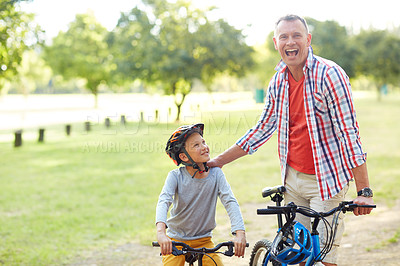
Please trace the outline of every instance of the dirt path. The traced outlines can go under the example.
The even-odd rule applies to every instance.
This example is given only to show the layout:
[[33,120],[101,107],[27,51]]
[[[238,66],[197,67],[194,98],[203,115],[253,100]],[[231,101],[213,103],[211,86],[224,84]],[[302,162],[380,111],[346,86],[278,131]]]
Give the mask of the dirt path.
[[[400,265],[400,242],[390,243],[389,240],[394,238],[396,232],[400,235],[400,200],[392,209],[380,205],[371,215],[356,217],[350,213],[346,214],[346,228],[340,249],[338,265],[343,266],[364,265],[362,266],[383,265]],[[95,251],[87,254],[85,259],[77,259],[78,262],[70,265],[133,265],[137,266],[146,265],[161,265],[159,254],[157,249],[148,246],[144,246],[134,243],[128,243],[123,245],[99,251]],[[239,266],[240,265],[248,265],[250,255],[252,247],[256,241],[262,238],[273,239],[276,228],[274,227],[276,218],[271,216],[257,216],[255,209],[264,207],[259,204],[245,204],[241,206],[247,229],[248,227],[247,238],[250,245],[246,253],[245,258],[223,258],[225,265]],[[220,241],[230,238],[222,232],[229,232],[229,223],[226,219],[226,213],[220,213],[217,218],[218,224],[217,229],[214,234],[215,241]]]

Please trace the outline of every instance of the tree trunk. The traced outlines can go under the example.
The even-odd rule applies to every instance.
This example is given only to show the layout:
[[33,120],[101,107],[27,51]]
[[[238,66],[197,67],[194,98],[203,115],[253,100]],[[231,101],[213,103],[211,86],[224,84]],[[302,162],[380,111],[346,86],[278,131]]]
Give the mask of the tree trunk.
[[96,93],[94,93],[94,99],[95,97],[94,102],[94,108],[97,109],[98,107],[98,94]]
[[182,98],[180,102],[178,102],[177,95],[175,95],[175,104],[177,108],[177,111],[176,122],[180,121],[181,109],[182,106],[184,101],[187,94],[183,94],[182,92]]

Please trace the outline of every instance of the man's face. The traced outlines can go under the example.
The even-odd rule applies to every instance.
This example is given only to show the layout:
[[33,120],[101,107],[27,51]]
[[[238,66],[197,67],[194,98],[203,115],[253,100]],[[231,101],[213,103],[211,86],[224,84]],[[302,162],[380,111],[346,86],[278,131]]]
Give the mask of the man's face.
[[308,52],[308,48],[311,43],[311,34],[307,33],[306,28],[300,20],[286,21],[284,20],[279,23],[276,29],[275,35],[273,39],[275,47],[279,52],[283,61],[290,67],[303,67],[307,59]]

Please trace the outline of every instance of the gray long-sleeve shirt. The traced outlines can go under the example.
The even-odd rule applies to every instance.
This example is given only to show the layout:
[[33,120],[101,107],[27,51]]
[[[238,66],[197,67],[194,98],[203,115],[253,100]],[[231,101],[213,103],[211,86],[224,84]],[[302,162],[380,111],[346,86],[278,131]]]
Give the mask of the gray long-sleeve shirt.
[[[219,197],[229,216],[231,224],[231,231],[241,230],[245,230],[243,219],[240,210],[239,205],[221,169],[219,168],[211,168],[207,177],[202,179],[192,178],[184,166],[174,170],[169,173],[159,198],[156,210],[156,222],[163,222],[168,226],[167,236],[180,240],[191,240],[211,236],[213,230],[216,226],[215,218],[217,198]],[[170,214],[170,218],[167,220],[167,215],[170,205],[173,204]]]

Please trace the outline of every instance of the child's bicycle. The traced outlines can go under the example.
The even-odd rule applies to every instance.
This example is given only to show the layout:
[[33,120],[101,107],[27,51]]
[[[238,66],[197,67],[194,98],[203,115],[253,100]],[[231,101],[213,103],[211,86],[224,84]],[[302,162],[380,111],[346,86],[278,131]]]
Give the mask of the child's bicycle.
[[[327,253],[331,250],[336,233],[338,217],[341,212],[353,211],[357,207],[375,208],[377,205],[359,205],[355,204],[351,201],[342,201],[339,206],[327,212],[317,212],[307,207],[302,206],[298,206],[291,202],[285,206],[280,206],[283,199],[283,194],[286,190],[284,186],[277,186],[264,188],[261,196],[266,197],[270,196],[272,201],[276,202],[276,206],[269,206],[265,209],[258,209],[257,214],[262,215],[277,214],[278,224],[279,227],[277,235],[273,242],[263,239],[256,242],[251,254],[250,261],[250,266],[262,265],[266,265],[270,262],[274,265],[280,265],[297,264],[307,259],[306,266],[314,265],[318,262],[323,260]],[[309,217],[314,218],[311,232],[300,223],[295,221],[296,212]],[[323,221],[326,229],[327,243],[321,251],[320,247],[319,235],[317,228],[320,221]],[[325,217],[333,215],[332,226]],[[283,225],[282,215],[285,216],[286,223]]]
[[[191,266],[193,266],[196,261],[198,261],[198,266],[202,266],[202,262],[203,256],[208,256],[217,266],[217,263],[207,254],[213,253],[217,253],[222,254],[226,256],[232,257],[235,253],[234,252],[234,243],[231,241],[219,243],[215,247],[210,249],[206,248],[193,248],[186,244],[182,242],[172,241],[172,254],[176,256],[185,255],[185,261]],[[227,247],[227,250],[223,252],[217,251],[223,247]],[[159,247],[158,242],[152,242],[153,247]],[[182,249],[175,248],[178,246],[182,247]],[[246,247],[250,246],[246,242]]]

